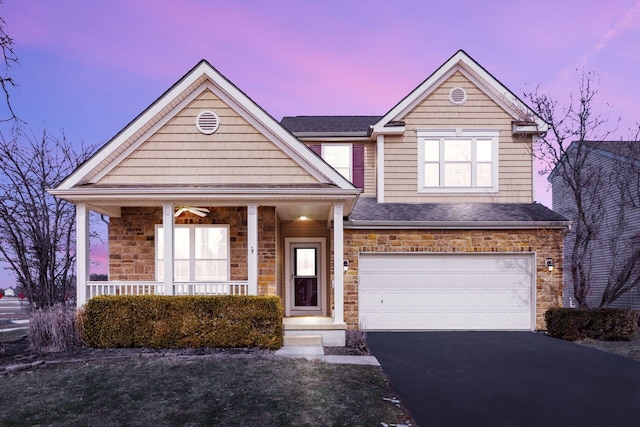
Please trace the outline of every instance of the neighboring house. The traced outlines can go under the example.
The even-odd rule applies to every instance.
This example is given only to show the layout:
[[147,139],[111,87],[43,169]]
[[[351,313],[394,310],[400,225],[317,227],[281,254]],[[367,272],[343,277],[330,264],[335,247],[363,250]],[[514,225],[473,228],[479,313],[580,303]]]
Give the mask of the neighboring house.
[[[51,193],[77,205],[78,305],[98,294],[149,293],[177,295],[231,293],[281,296],[285,310],[285,335],[322,334],[324,345],[344,345],[345,329],[451,329],[522,330],[545,329],[544,311],[561,304],[563,234],[569,223],[561,216],[534,201],[534,172],[531,143],[546,126],[513,94],[463,51],[459,51],[396,105],[382,116],[301,116],[276,120],[204,60],[198,64]],[[109,282],[88,282],[88,211],[109,216]],[[549,261],[559,268],[549,272]]]
[[[601,218],[592,247],[592,252],[584,259],[589,276],[590,290],[586,300],[590,307],[599,307],[609,279],[622,271],[624,262],[640,244],[640,192],[638,186],[640,182],[640,149],[633,147],[635,143],[620,141],[581,141],[572,143],[567,149],[566,155],[574,159],[579,156],[580,161],[573,160],[571,164],[579,162],[582,175],[589,178],[585,180],[585,189],[582,194],[589,215],[594,215]],[[557,165],[548,178],[552,185],[553,209],[573,221],[577,214],[575,198],[562,178]],[[576,307],[571,274],[571,253],[575,239],[575,226],[565,239],[565,255],[563,301],[564,307]],[[614,308],[628,308],[640,310],[640,289],[636,286],[607,306]],[[617,176],[623,176],[625,185],[621,186]],[[636,266],[636,277],[640,272]]]

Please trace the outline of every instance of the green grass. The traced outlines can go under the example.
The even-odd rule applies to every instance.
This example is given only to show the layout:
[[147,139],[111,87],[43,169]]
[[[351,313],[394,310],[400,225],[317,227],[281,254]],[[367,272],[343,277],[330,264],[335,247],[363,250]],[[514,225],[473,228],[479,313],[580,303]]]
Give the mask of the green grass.
[[206,359],[184,360],[172,358],[154,359],[131,359],[116,361],[88,362],[50,366],[0,377],[2,388],[0,395],[0,426],[60,425],[177,426],[219,425],[248,426],[371,426],[386,423],[401,423],[406,418],[398,407],[382,399],[395,396],[379,367],[331,364],[261,356],[224,356]]

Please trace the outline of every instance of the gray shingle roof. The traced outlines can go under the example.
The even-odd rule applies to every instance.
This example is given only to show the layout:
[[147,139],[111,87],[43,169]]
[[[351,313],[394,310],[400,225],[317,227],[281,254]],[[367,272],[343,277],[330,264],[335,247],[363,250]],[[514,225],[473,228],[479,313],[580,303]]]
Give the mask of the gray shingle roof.
[[586,145],[592,148],[608,152],[612,154],[625,157],[631,159],[640,160],[640,141],[581,141]]
[[288,116],[281,119],[281,124],[292,133],[296,134],[343,133],[349,134],[354,133],[367,135],[370,126],[380,120],[381,116]]
[[569,221],[561,215],[538,203],[519,204],[513,203],[423,203],[419,204],[409,203],[378,203],[375,198],[360,197],[345,226],[354,226],[371,224],[384,225],[403,224],[407,226],[416,225],[432,226],[489,227],[493,223],[496,227],[539,226],[548,225],[558,227],[568,226]]

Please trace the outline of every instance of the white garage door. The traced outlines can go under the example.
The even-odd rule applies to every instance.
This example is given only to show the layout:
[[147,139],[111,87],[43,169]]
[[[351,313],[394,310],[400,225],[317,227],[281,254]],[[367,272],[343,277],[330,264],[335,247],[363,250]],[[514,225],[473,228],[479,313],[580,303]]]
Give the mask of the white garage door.
[[369,330],[397,330],[416,329],[439,330],[532,330],[532,309],[535,300],[532,289],[534,280],[533,255],[435,254],[376,254],[362,253],[359,260],[359,317],[362,327]]

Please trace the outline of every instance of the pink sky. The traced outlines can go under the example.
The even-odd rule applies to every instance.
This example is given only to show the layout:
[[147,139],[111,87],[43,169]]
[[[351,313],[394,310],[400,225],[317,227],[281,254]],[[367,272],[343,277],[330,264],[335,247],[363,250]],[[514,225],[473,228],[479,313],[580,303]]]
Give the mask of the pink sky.
[[[627,129],[640,120],[640,0],[522,1],[518,0],[380,1],[315,1],[95,0],[3,0],[0,9],[8,34],[13,37],[20,64],[12,69],[12,75],[20,86],[12,91],[12,103],[17,114],[37,130],[45,126],[53,133],[63,131],[73,140],[102,145],[203,58],[207,60],[276,119],[284,115],[343,114],[383,115],[459,49],[463,49],[517,95],[540,85],[542,91],[564,102],[573,90],[581,69],[597,72],[601,79],[598,99],[604,112],[608,102],[613,117],[622,116],[622,123],[615,137],[625,137]],[[542,177],[537,184],[538,201],[550,205],[546,182]],[[0,287],[13,286],[13,279],[0,272]]]

